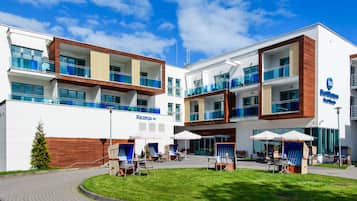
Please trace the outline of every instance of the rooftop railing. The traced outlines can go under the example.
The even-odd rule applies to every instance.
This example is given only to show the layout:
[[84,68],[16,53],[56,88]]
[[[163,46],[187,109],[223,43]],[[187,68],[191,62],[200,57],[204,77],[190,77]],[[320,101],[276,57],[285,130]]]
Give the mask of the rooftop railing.
[[243,107],[233,108],[231,117],[236,118],[241,118],[254,117],[258,116],[258,106],[256,105],[252,105],[254,106],[249,106]]
[[110,81],[112,81],[124,83],[128,83],[128,84],[132,83],[132,79],[131,75],[117,72],[115,71],[110,71]]
[[270,80],[277,79],[285,77],[289,77],[289,65],[283,65],[285,66],[280,66],[269,69],[266,69],[264,73],[264,80]]
[[209,85],[203,86],[202,87],[198,87],[186,90],[185,93],[185,95],[186,97],[199,95],[212,92],[217,91],[228,89],[229,89],[229,81],[222,81],[224,82],[220,82]]
[[19,69],[37,72],[46,72],[44,73],[51,72],[55,72],[55,68],[54,63],[53,61],[45,60],[46,59],[37,60],[19,57],[13,57],[15,56],[11,57],[11,68]]
[[76,99],[61,98],[55,99],[46,98],[41,96],[37,96],[18,94],[12,94],[9,99],[31,102],[45,103],[49,104],[66,105],[70,105],[86,107],[93,108],[101,108],[106,109],[110,107],[113,109],[118,110],[130,111],[151,113],[160,114],[160,109],[158,108],[149,108],[143,107],[129,106],[110,103],[98,103],[88,102]]
[[77,76],[81,77],[90,78],[90,67],[78,65],[66,63],[64,62],[60,62],[60,74],[70,75],[73,76]]
[[299,111],[299,100],[297,99],[291,99],[293,100],[289,100],[274,102],[272,104],[272,113],[277,113],[290,112]]
[[253,84],[257,84],[259,81],[259,77],[258,73],[253,73],[255,74],[250,74],[234,78],[231,81],[231,88],[238,88],[251,85]]

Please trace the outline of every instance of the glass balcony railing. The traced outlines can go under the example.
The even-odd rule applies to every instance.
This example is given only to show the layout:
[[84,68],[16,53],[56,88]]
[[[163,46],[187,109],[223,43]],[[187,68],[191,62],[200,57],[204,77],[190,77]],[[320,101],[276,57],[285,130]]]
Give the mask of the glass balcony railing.
[[234,77],[231,81],[231,88],[237,88],[246,86],[254,84],[257,84],[259,81],[259,77],[258,73],[253,73],[255,74],[250,74],[235,78]]
[[61,62],[60,63],[60,74],[70,75],[73,76],[77,76],[81,77],[90,78],[90,68],[86,66],[84,66],[72,64]]
[[14,100],[18,100],[31,102],[35,102],[51,104],[56,104],[80,106],[84,107],[95,108],[100,108],[107,109],[110,107],[115,110],[133,111],[138,112],[145,112],[149,113],[160,114],[160,109],[158,108],[148,108],[132,106],[119,105],[115,104],[107,103],[98,103],[88,102],[80,100],[63,98],[55,99],[43,98],[45,97],[40,96],[22,95],[16,94],[12,94],[11,96],[10,94],[10,99]]
[[272,107],[272,113],[277,113],[290,112],[299,111],[299,100],[295,99],[291,100],[288,100],[276,102],[273,102]]
[[132,83],[132,79],[130,75],[117,72],[113,71],[110,71],[110,81],[112,81],[124,83],[128,83],[128,84]]
[[357,117],[357,105],[351,105],[351,118],[356,119]]
[[198,121],[199,119],[199,113],[197,112],[193,112],[195,113],[190,113],[190,121]]
[[140,80],[140,85],[144,86],[157,88],[161,88],[161,81],[159,80],[154,80],[146,78],[141,77]]
[[267,80],[277,79],[285,77],[289,77],[289,65],[283,65],[285,66],[273,67],[275,68],[265,70],[264,74],[264,78],[265,82]]
[[258,106],[256,105],[252,106],[238,108],[234,108],[232,111],[232,115],[231,116],[235,118],[239,118],[254,117],[258,116]]
[[195,88],[189,89],[185,91],[185,95],[186,97],[190,96],[194,96],[203,94],[212,92],[217,91],[228,89],[229,89],[229,81],[222,81],[224,82],[220,82],[209,85],[204,86]]
[[11,67],[13,68],[26,70],[38,72],[55,72],[55,69],[54,64],[52,61],[44,60],[38,60],[28,59],[20,57],[11,57]]
[[205,111],[204,114],[204,119],[207,120],[222,119],[224,118],[224,111],[222,110],[214,110],[212,111]]

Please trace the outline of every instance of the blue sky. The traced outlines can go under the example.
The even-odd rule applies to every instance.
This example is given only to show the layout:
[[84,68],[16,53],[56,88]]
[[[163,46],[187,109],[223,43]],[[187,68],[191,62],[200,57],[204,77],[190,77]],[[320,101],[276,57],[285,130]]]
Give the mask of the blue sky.
[[[274,1],[266,0],[216,0],[212,1],[202,0],[65,0],[1,0],[0,5],[0,23],[20,27],[34,31],[52,34],[99,45],[107,47],[165,59],[168,64],[183,66],[185,62],[186,48],[191,50],[191,63],[235,49],[318,22],[321,22],[357,45],[357,13],[355,9],[357,5],[357,1],[351,0],[341,0],[337,1],[327,0],[278,0]],[[176,60],[176,48],[177,50],[178,60]]]

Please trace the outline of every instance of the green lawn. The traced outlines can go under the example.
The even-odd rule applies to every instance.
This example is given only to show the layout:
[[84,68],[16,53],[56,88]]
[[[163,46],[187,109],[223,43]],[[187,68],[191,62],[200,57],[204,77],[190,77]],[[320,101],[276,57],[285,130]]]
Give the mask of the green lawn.
[[102,175],[90,178],[84,181],[83,186],[90,191],[110,197],[115,198],[120,198],[129,201],[189,201],[193,200],[208,201],[226,201],[285,200],[293,201],[300,200],[307,200],[311,201],[316,200],[356,200],[357,196],[357,180],[353,180],[317,175],[307,174],[309,175],[273,174],[265,171],[261,171],[246,169],[240,169],[234,172],[217,172],[213,170],[197,169],[166,169],[157,171],[156,175],[152,174],[148,176],[136,176],[118,177],[106,175]]
[[62,169],[64,168],[50,168],[48,169],[40,169],[42,170],[36,169],[24,170],[20,170],[10,171],[0,172],[0,176],[13,174],[26,173],[32,173],[42,171],[48,171]]

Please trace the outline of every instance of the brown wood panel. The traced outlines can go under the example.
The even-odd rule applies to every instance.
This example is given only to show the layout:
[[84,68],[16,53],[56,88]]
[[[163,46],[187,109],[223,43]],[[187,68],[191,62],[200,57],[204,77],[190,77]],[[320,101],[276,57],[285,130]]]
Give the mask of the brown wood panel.
[[[57,74],[57,79],[60,81],[69,83],[74,84],[86,86],[94,86],[98,85],[104,88],[120,91],[137,90],[139,94],[151,95],[155,95],[165,93],[166,81],[165,77],[166,75],[166,70],[165,61],[163,60],[152,58],[125,52],[106,48],[88,44],[84,43],[61,38],[56,38],[56,36],[49,46],[49,58],[54,61],[55,65],[55,71]],[[160,89],[145,87],[122,84],[119,84],[111,82],[100,81],[96,80],[77,77],[67,76],[61,75],[59,74],[60,70],[60,44],[65,44],[85,48],[109,54],[113,54],[117,55],[126,56],[135,59],[149,61],[161,64],[162,68],[161,88]]]
[[[108,161],[108,153],[109,139],[82,138],[65,138],[47,137],[46,140],[48,144],[48,149],[51,159],[50,167],[68,167],[78,162],[83,164],[78,164],[72,167],[93,167],[102,165]],[[123,143],[134,142],[127,140],[113,139],[113,144],[119,143]]]
[[351,60],[353,58],[357,58],[357,54],[353,54],[351,55],[350,56]]
[[[303,118],[314,117],[315,113],[315,60],[316,56],[315,51],[315,40],[312,39],[304,35],[302,35],[292,39],[276,44],[258,50],[259,54],[259,75],[260,73],[259,82],[259,97],[258,99],[259,105],[258,109],[259,119],[271,120],[280,119]],[[299,42],[299,111],[294,113],[276,114],[262,115],[262,78],[262,56],[263,52],[283,46],[288,45],[295,42]]]

